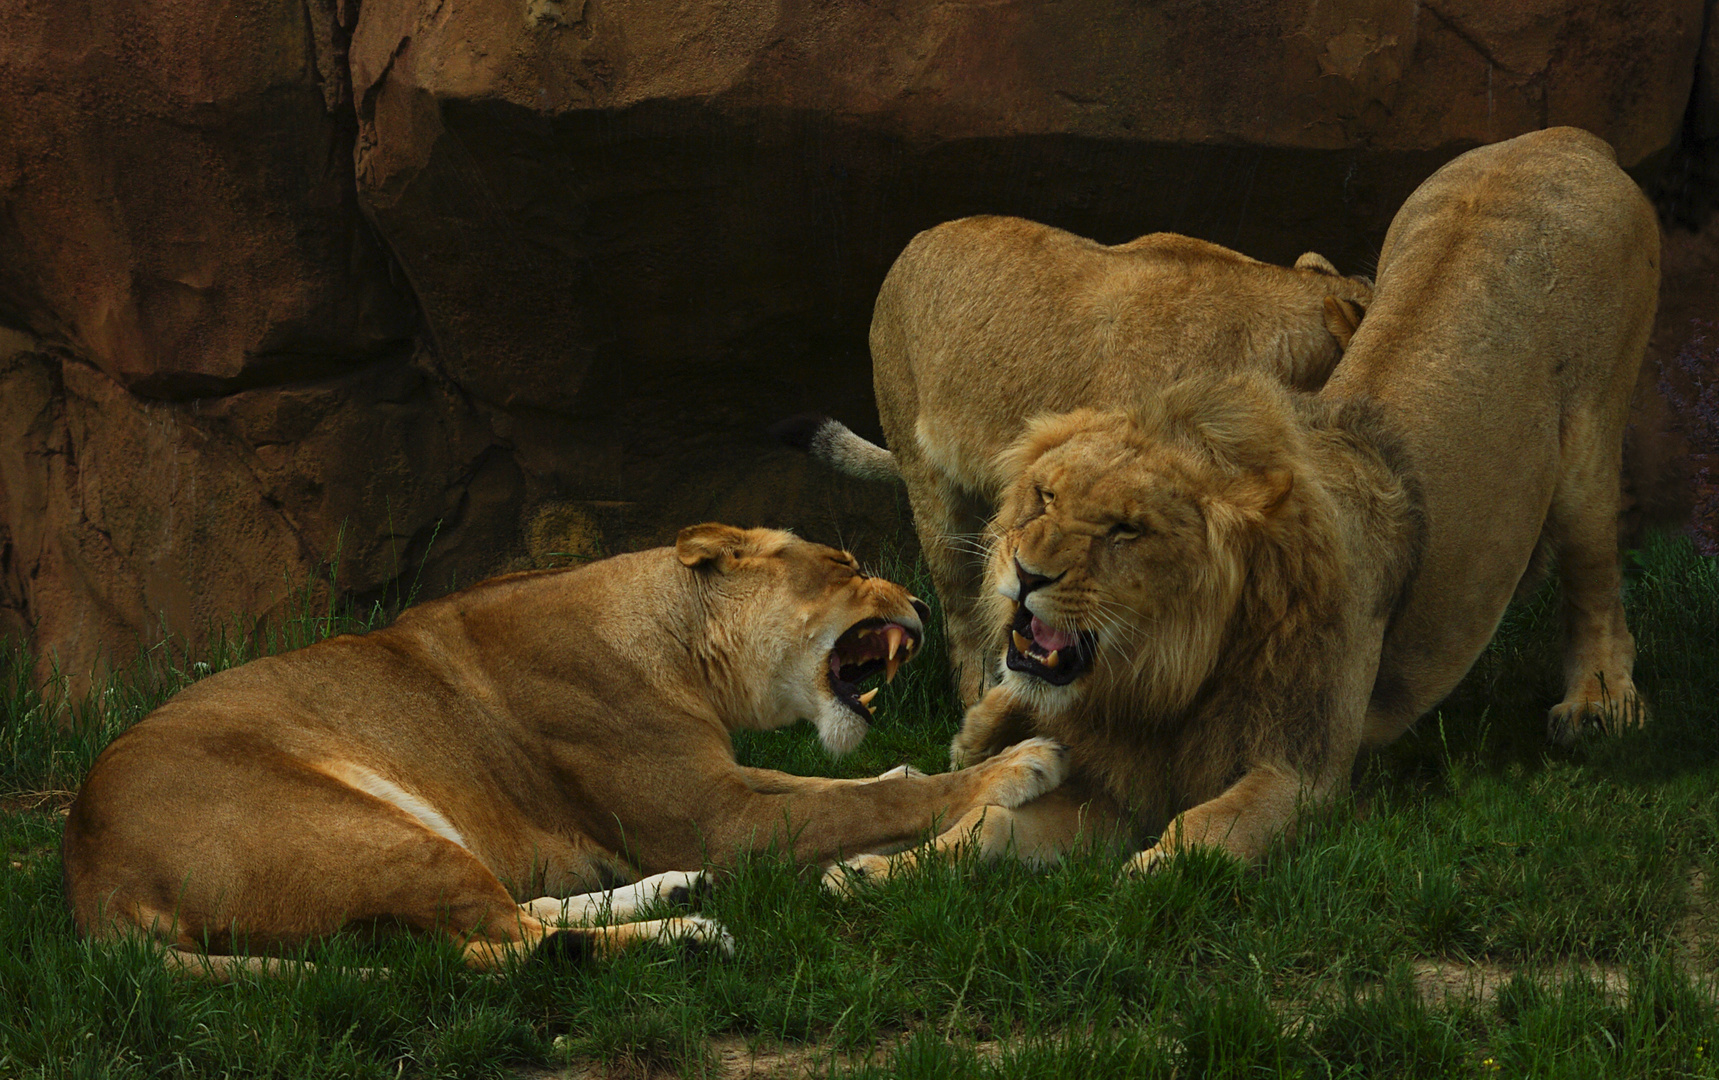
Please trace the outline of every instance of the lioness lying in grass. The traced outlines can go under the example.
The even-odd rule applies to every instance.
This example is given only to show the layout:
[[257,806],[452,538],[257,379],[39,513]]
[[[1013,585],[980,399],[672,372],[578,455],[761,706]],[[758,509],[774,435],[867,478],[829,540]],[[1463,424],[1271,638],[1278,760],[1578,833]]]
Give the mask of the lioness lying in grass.
[[[113,742],[99,758],[71,809],[63,839],[66,895],[79,931],[100,938],[141,931],[169,944],[172,963],[221,977],[238,968],[277,970],[279,965],[215,954],[290,947],[351,925],[383,921],[455,938],[470,965],[487,968],[546,949],[600,952],[632,941],[688,938],[727,947],[721,928],[696,916],[595,928],[558,928],[557,921],[609,907],[622,918],[655,895],[692,886],[699,867],[774,845],[814,865],[856,852],[894,850],[981,805],[1016,806],[1055,787],[1065,772],[1062,748],[1034,738],[970,770],[930,777],[900,769],[871,780],[830,780],[739,766],[729,733],[812,720],[829,751],[845,752],[866,734],[872,696],[857,684],[912,658],[920,643],[925,606],[896,584],[863,574],[850,555],[777,531],[710,524],[684,529],[675,545],[564,570],[530,572],[496,579],[408,610],[390,627],[247,663],[190,686]],[[565,896],[657,874],[629,891],[564,901]]]

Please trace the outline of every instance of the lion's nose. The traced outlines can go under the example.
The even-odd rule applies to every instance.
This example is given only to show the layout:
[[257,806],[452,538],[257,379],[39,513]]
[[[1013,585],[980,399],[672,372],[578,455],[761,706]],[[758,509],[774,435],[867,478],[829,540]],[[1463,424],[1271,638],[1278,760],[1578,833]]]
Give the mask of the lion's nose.
[[1031,591],[1056,579],[1055,578],[1030,572],[1016,559],[1014,564],[1017,577],[1020,583],[1016,601],[1023,602]]
[[929,624],[931,614],[929,606],[923,601],[917,597],[910,596],[909,599],[912,606],[923,624]]

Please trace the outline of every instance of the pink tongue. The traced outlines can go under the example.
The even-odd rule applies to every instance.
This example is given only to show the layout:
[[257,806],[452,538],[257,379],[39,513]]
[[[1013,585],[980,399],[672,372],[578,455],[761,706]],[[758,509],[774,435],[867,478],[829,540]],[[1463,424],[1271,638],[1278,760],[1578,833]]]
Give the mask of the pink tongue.
[[1043,623],[1038,617],[1034,616],[1031,621],[1030,629],[1034,642],[1046,653],[1056,651],[1073,644],[1076,638],[1073,634],[1053,628]]

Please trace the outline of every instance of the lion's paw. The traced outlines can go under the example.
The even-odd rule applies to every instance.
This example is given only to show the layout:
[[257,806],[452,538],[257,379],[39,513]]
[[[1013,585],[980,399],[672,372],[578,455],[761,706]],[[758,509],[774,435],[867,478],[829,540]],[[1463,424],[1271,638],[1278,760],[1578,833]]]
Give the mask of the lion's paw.
[[1552,707],[1547,714],[1547,739],[1560,745],[1571,745],[1587,731],[1597,731],[1610,735],[1619,735],[1628,730],[1644,726],[1648,719],[1647,709],[1632,686],[1627,693],[1617,698],[1606,695],[1595,698],[1585,697],[1572,697]]
[[838,896],[847,897],[854,894],[869,881],[879,880],[888,875],[889,862],[886,857],[873,854],[862,854],[834,864],[825,871],[822,877],[822,885],[825,890]]
[[1165,867],[1174,854],[1156,845],[1134,855],[1124,866],[1124,873],[1130,876],[1146,876],[1156,873]]
[[983,802],[1013,809],[1058,787],[1067,778],[1069,748],[1050,739],[1040,737],[1026,740],[1003,751],[987,762],[983,767],[993,772]]

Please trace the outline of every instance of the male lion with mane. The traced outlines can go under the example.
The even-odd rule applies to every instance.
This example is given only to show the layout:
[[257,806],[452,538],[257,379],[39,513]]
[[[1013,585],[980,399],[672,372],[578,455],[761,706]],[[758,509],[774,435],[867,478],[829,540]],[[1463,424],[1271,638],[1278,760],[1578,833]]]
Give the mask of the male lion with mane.
[[944,609],[951,660],[963,706],[972,706],[985,689],[999,636],[980,606],[984,568],[977,541],[1008,482],[998,460],[1034,415],[1086,407],[1120,407],[1153,394],[1165,373],[1185,364],[1222,372],[1262,370],[1299,389],[1318,389],[1339,359],[1372,296],[1369,281],[1342,276],[1319,253],[1305,252],[1291,268],[1269,265],[1213,243],[1171,233],[1152,233],[1113,247],[1019,218],[979,216],[944,223],[917,235],[893,264],[876,301],[869,337],[878,409],[889,450],[873,445],[834,420],[810,413],[781,422],[772,432],[835,468],[865,478],[902,480],[907,488],[924,557]]
[[[1057,785],[1065,770],[1063,749],[1036,738],[965,771],[928,777],[902,768],[870,780],[831,780],[739,766],[730,733],[813,720],[827,749],[843,753],[865,736],[875,689],[861,694],[858,683],[879,671],[888,677],[918,650],[926,607],[897,585],[862,573],[851,555],[777,531],[708,524],[682,530],[674,546],[612,558],[577,568],[506,576],[406,610],[391,627],[245,663],[185,688],[104,750],[71,808],[64,835],[65,893],[79,931],[100,939],[141,932],[167,943],[171,967],[223,979],[237,970],[279,972],[290,964],[230,954],[288,948],[355,924],[386,923],[453,937],[470,965],[487,969],[524,956],[607,950],[636,941],[687,938],[729,948],[722,928],[696,916],[591,928],[560,927],[605,912],[621,920],[658,895],[682,895],[698,882],[697,868],[772,845],[815,865],[855,852],[896,850],[980,805],[1016,806]],[[639,882],[628,890],[573,896],[615,882]]]
[[[1060,790],[1014,810],[976,809],[935,841],[934,850],[975,842],[983,853],[1054,859],[1086,828],[1118,828],[1146,847],[1129,864],[1141,871],[1190,846],[1211,846],[1251,860],[1292,822],[1298,805],[1327,802],[1346,787],[1358,751],[1388,744],[1454,688],[1489,641],[1508,603],[1546,553],[1554,557],[1563,592],[1565,697],[1548,712],[1547,737],[1567,743],[1589,726],[1616,733],[1646,719],[1632,679],[1635,646],[1624,622],[1616,538],[1623,424],[1657,302],[1659,232],[1653,210],[1601,139],[1562,127],[1467,152],[1437,171],[1401,207],[1384,242],[1374,300],[1334,375],[1318,395],[1299,394],[1261,376],[1190,375],[1124,411],[1083,410],[1036,419],[1001,464],[1012,480],[992,529],[990,617],[1008,634],[1000,681],[968,715],[951,751],[955,765],[984,760],[1007,742],[1040,734],[1072,747],[1072,777]],[[864,856],[825,877],[831,887],[902,864]]]

